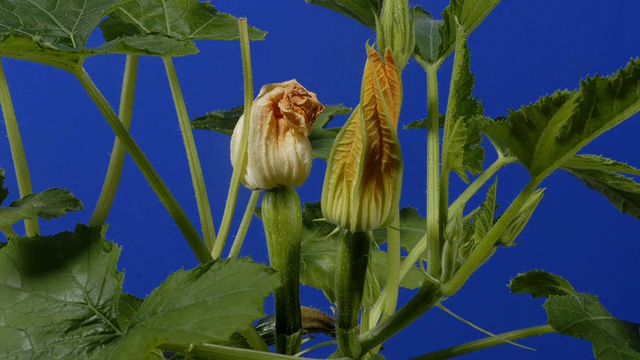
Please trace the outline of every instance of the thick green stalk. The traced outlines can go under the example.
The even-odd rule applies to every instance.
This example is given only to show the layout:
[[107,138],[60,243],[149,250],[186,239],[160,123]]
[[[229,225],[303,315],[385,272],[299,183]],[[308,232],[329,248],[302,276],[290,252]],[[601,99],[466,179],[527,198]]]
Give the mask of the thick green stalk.
[[254,213],[256,205],[259,199],[261,191],[259,190],[254,190],[251,195],[246,207],[242,220],[235,237],[228,258],[237,258],[241,249]]
[[373,328],[361,335],[358,340],[363,354],[385,341],[407,326],[415,321],[440,300],[442,296],[440,286],[437,282],[427,279],[418,292],[409,302],[388,318]]
[[200,219],[204,240],[208,248],[212,248],[216,235],[208,194],[195,142],[192,131],[190,120],[175,68],[171,57],[163,57],[163,60],[170,86],[186,152]]
[[480,243],[476,247],[466,260],[449,280],[442,285],[442,291],[444,295],[451,296],[460,289],[472,274],[487,258],[499,237],[509,224],[517,215],[519,211],[536,189],[540,181],[534,178],[525,187],[513,202],[488,232]]
[[466,354],[472,352],[481,350],[490,347],[503,344],[507,341],[513,341],[529,337],[555,332],[553,328],[549,325],[542,325],[539,326],[516,330],[498,335],[494,337],[490,337],[445,349],[421,356],[413,358],[412,360],[442,360]]
[[[0,63],[0,106],[1,106],[13,161],[20,197],[23,197],[32,193],[32,187],[29,170],[16,116],[7,81],[1,61]],[[24,220],[26,236],[36,236],[39,232],[39,226],[37,217]]]
[[387,229],[388,264],[387,275],[387,281],[385,289],[385,310],[384,314],[388,316],[392,315],[396,310],[398,298],[400,278],[401,245],[400,242],[400,218],[398,213],[395,218]]
[[435,278],[439,277],[441,264],[440,215],[440,181],[439,177],[440,165],[440,146],[438,101],[438,92],[437,67],[430,66],[425,69],[427,74],[428,96],[427,155],[427,268],[428,273]]
[[271,267],[279,272],[281,280],[281,285],[275,289],[276,335],[276,349],[278,353],[292,355],[300,351],[302,336],[302,318],[300,304],[300,254],[302,235],[302,210],[300,200],[295,190],[290,187],[281,187],[265,191],[262,204],[262,216],[266,236]]
[[251,117],[251,109],[253,101],[253,82],[248,27],[246,18],[239,18],[238,22],[242,57],[244,89],[244,120],[243,129],[240,141],[240,146],[235,163],[238,165],[234,167],[229,188],[221,226],[217,237],[211,252],[211,256],[215,259],[220,257],[224,248],[229,232],[235,209],[241,178],[244,173],[247,159],[247,147],[249,128],[249,120]]
[[212,259],[205,245],[202,241],[197,231],[177,201],[135,141],[131,136],[103,95],[83,68],[81,68],[74,73],[97,106],[120,141],[149,183],[152,188],[171,216],[189,244],[196,257],[200,263],[206,263]]
[[352,232],[348,230],[341,230],[338,241],[336,279],[336,303],[338,312],[336,325],[337,329],[336,333],[340,353],[351,358],[358,359],[367,351],[362,350],[358,340],[359,327],[358,320],[362,302],[366,275],[369,259],[371,241],[368,234],[364,232]]
[[[107,171],[100,195],[95,207],[89,223],[90,226],[101,225],[105,223],[114,200],[121,177],[125,160],[126,150],[116,136],[113,146]],[[139,56],[135,55],[127,55],[126,59],[125,68],[120,100],[119,113],[120,120],[127,130],[130,128],[132,117],[135,90]]]

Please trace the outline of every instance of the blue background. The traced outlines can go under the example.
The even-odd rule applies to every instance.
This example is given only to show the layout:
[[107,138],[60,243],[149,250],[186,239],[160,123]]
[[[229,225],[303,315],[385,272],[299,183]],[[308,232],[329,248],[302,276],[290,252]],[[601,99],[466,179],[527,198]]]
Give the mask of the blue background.
[[[542,300],[508,293],[507,283],[516,273],[542,268],[567,278],[577,290],[598,294],[605,307],[617,317],[640,323],[640,282],[637,261],[640,250],[640,221],[618,211],[602,196],[565,173],[556,172],[543,183],[547,190],[544,199],[520,238],[521,246],[500,250],[471,279],[459,293],[445,302],[447,307],[484,328],[497,333],[546,323]],[[630,58],[640,56],[640,3],[636,1],[565,0],[561,1],[504,1],[469,38],[477,94],[482,100],[488,116],[497,117],[559,89],[574,89],[585,75],[607,75],[624,66]],[[110,129],[75,78],[61,70],[19,61],[3,60],[23,135],[35,192],[51,187],[67,187],[85,203],[86,210],[49,222],[41,221],[42,233],[49,234],[73,228],[73,223],[87,223],[100,191],[114,137]],[[295,78],[327,104],[357,105],[365,56],[364,43],[376,40],[373,32],[348,18],[300,0],[212,2],[218,10],[249,18],[249,23],[269,32],[266,41],[251,44],[256,93],[263,84]],[[108,237],[124,247],[119,267],[126,271],[125,290],[143,298],[178,268],[192,268],[197,264],[184,239],[132,161],[127,160],[122,183],[110,216]],[[187,163],[162,62],[156,58],[141,58],[132,134],[192,219],[198,219]],[[239,43],[235,42],[199,42],[200,55],[175,59],[190,117],[242,104],[243,93]],[[384,354],[390,359],[403,359],[485,337],[476,331],[434,308],[416,323],[385,344]],[[209,188],[215,222],[219,226],[231,171],[228,155],[229,136],[198,130],[195,135]],[[468,355],[462,359],[536,359],[545,358],[592,359],[590,343],[555,334],[521,341],[539,351],[533,352],[505,345]],[[401,206],[414,206],[425,216],[426,131],[422,130],[399,130],[406,163]],[[640,116],[635,116],[589,145],[584,151],[640,166],[637,142],[640,131]],[[400,124],[426,117],[426,75],[414,60],[410,62],[403,74],[405,95]],[[116,109],[125,59],[121,55],[89,58],[85,67]],[[526,183],[528,177],[521,165],[511,165],[499,174],[498,200],[505,207]],[[242,253],[265,263],[266,249],[259,221],[254,221]],[[326,164],[316,159],[310,180],[298,190],[304,201],[318,201]],[[6,168],[11,201],[18,197],[7,140],[0,141],[0,167]],[[302,304],[330,311],[330,305],[318,291],[304,288]],[[451,59],[440,70],[441,109],[444,113]],[[445,0],[411,1],[438,15],[445,6]],[[464,188],[460,179],[453,177],[452,197]],[[242,188],[239,205],[241,212],[250,192]],[[402,302],[412,294],[403,290]],[[99,33],[91,41],[101,42]]]

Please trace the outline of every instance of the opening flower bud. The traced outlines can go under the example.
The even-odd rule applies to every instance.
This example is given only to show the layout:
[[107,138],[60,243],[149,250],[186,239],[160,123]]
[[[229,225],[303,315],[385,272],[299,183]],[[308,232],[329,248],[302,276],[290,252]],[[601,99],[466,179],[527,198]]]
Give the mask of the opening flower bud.
[[379,49],[383,49],[389,47],[392,49],[398,68],[403,69],[407,64],[413,53],[415,45],[415,40],[413,23],[410,17],[408,0],[384,0],[380,17],[377,22],[376,26],[377,38]]
[[390,48],[386,48],[384,60],[372,47],[367,46],[368,59],[364,70],[360,104],[356,108],[337,136],[329,158],[323,189],[321,204],[323,215],[328,221],[353,232],[373,230],[387,226],[396,214],[399,202],[402,173],[402,160],[401,151],[396,132],[402,98],[401,80]]
[[317,116],[324,111],[324,107],[318,100],[316,94],[307,90],[295,80],[266,85],[262,87],[251,108],[250,120],[241,116],[234,130],[231,141],[231,157],[232,165],[236,167],[236,155],[240,149],[240,141],[242,134],[244,121],[250,121],[249,128],[246,165],[242,178],[243,185],[251,189],[271,189],[278,186],[290,186],[294,187],[302,185],[309,175],[313,158],[312,149],[308,137],[311,132],[311,127]]

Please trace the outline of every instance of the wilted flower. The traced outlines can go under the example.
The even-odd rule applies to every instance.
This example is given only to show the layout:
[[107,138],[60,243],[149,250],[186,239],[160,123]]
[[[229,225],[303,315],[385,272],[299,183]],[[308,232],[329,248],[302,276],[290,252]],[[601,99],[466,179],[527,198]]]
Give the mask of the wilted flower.
[[360,104],[354,111],[338,135],[330,155],[324,183],[321,203],[323,215],[328,221],[353,232],[373,230],[386,226],[395,216],[399,201],[402,173],[402,162],[401,151],[396,132],[402,97],[401,80],[390,48],[386,49],[384,59],[372,47],[367,46],[368,59],[364,70]]
[[[262,87],[251,108],[246,167],[241,181],[250,189],[270,189],[281,185],[294,187],[303,184],[310,172],[313,157],[312,150],[308,137],[311,132],[311,127],[316,118],[324,109],[323,105],[318,101],[316,94],[307,90],[294,79],[283,83],[269,84]],[[239,150],[243,126],[245,119],[242,114],[234,130],[231,141],[231,156],[232,166],[236,166],[236,155]]]

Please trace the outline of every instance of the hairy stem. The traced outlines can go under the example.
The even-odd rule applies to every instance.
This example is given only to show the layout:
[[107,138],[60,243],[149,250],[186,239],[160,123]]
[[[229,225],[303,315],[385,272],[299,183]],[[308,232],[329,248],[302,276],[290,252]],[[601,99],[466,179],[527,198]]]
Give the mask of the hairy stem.
[[427,156],[427,268],[428,273],[435,278],[439,277],[441,264],[440,213],[440,181],[439,177],[440,165],[440,146],[438,101],[438,91],[437,68],[432,66],[426,68],[427,75],[428,95]]
[[[112,149],[108,167],[99,198],[97,202],[89,222],[89,226],[101,225],[105,223],[116,195],[117,190],[121,177],[125,160],[126,150],[116,136]],[[120,120],[125,128],[129,130],[131,124],[137,73],[139,58],[137,55],[127,55],[126,59],[125,68],[120,100],[119,113]]]
[[[208,344],[196,345],[192,347],[170,344],[162,344],[159,348],[184,354],[188,354],[196,356],[208,357],[220,360],[304,360],[311,360],[308,358],[270,353],[247,349],[235,348],[220,345]],[[336,360],[350,360],[346,358],[340,358]]]
[[[0,63],[0,106],[1,106],[8,138],[18,186],[20,197],[23,197],[33,192],[27,160],[16,116],[7,81],[1,61]],[[37,217],[24,220],[26,236],[36,236],[39,232],[39,226]]]
[[239,18],[238,21],[244,78],[244,120],[243,129],[240,141],[240,148],[237,154],[236,167],[234,167],[226,201],[221,227],[211,252],[211,256],[215,259],[220,257],[224,248],[229,232],[235,209],[241,178],[245,170],[249,127],[249,120],[251,116],[251,110],[253,99],[253,81],[249,40],[247,18]]
[[540,326],[532,327],[499,334],[494,337],[490,337],[445,349],[421,356],[413,358],[412,360],[442,360],[447,359],[494,346],[503,344],[507,341],[513,341],[529,337],[551,333],[555,332],[553,328],[549,325],[542,325]]
[[193,135],[190,120],[175,68],[171,57],[163,57],[163,60],[169,82],[186,152],[189,165],[190,173],[194,189],[204,240],[209,249],[212,247],[216,237],[214,224],[210,204],[203,173]]
[[228,257],[231,258],[237,258],[242,247],[250,224],[258,201],[260,196],[261,190],[254,190],[251,195],[246,207],[240,226],[237,232]]
[[253,349],[264,352],[270,352],[269,347],[253,325],[251,325],[247,328],[239,331],[243,337],[251,347]]
[[392,223],[387,229],[388,264],[387,277],[387,281],[385,289],[385,317],[393,314],[396,310],[398,298],[400,279],[400,265],[401,255],[400,232],[400,218],[398,213]]
[[190,221],[186,214],[159,175],[152,166],[148,159],[122,123],[115,112],[111,107],[106,99],[83,68],[81,68],[74,73],[97,106],[120,141],[149,183],[152,188],[171,216],[189,244],[196,257],[200,263],[205,263],[211,260],[209,252],[194,226]]

